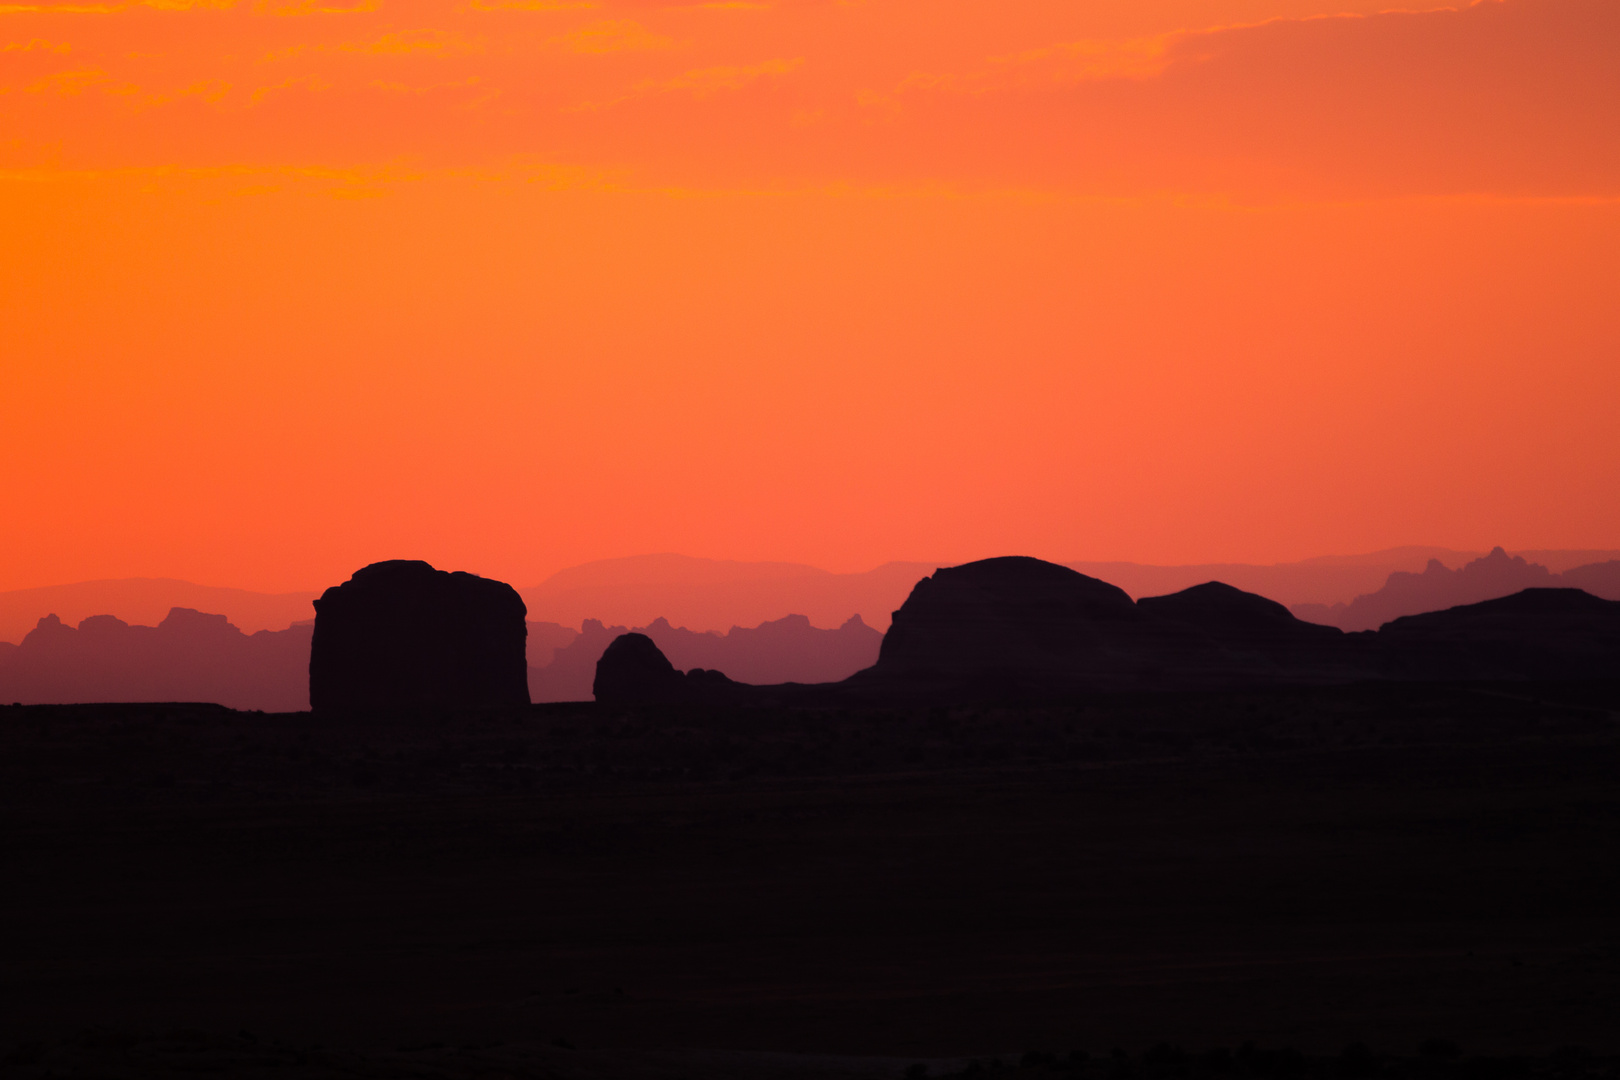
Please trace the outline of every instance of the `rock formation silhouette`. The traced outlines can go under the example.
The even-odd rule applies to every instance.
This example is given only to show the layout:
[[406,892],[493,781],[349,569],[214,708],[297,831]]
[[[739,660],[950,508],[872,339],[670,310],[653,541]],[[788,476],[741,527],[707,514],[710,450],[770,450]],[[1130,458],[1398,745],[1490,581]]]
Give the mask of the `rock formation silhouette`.
[[1267,683],[1336,681],[1349,676],[1355,664],[1339,630],[1302,623],[1280,604],[1215,581],[1133,603],[1121,589],[1067,568],[1030,558],[1010,557],[985,560],[939,571],[919,584],[895,616],[877,664],[851,681],[883,696],[920,696],[932,699],[991,697],[1065,697],[1080,693],[1150,688],[1187,689]]
[[593,693],[598,701],[613,704],[638,704],[673,700],[682,696],[685,690],[685,680],[649,637],[640,633],[625,633],[615,638],[603,653],[596,666]]
[[[1300,621],[1280,604],[1217,582],[1134,602],[1119,589],[1061,566],[1024,557],[1006,557],[944,569],[918,583],[893,619],[876,664],[839,683],[814,686],[715,684],[713,699],[805,704],[1067,700],[1091,694],[1138,690],[1188,690],[1389,680],[1620,679],[1620,604],[1568,589],[1529,589],[1505,598],[1397,620],[1380,631],[1353,634]],[[628,634],[625,661],[598,665],[597,699],[630,702],[707,700],[710,689],[696,671],[683,680],[649,637]]]
[[528,704],[525,606],[517,591],[507,584],[463,572],[442,572],[423,561],[397,560],[373,564],[355,572],[349,581],[329,589],[315,602],[316,616],[309,666],[310,703],[315,712],[507,707]]
[[919,582],[894,616],[874,667],[855,677],[892,692],[913,693],[925,688],[969,696],[1006,696],[1032,684],[1075,681],[1125,685],[1140,632],[1141,614],[1124,590],[1059,565],[1024,556],[989,559],[940,570]]

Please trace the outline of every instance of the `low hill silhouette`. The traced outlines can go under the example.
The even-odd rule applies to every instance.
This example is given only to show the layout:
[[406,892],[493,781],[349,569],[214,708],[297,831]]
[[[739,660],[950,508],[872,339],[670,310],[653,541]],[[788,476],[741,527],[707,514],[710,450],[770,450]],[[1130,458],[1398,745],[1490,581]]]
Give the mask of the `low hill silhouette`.
[[[643,676],[659,666],[646,651],[657,647],[649,638],[623,672],[635,674],[635,685],[624,692],[644,697],[652,686],[665,684],[672,699],[736,700],[751,693],[761,702],[843,703],[1070,700],[1090,694],[1143,690],[1191,690],[1403,680],[1620,679],[1620,604],[1573,589],[1531,589],[1497,600],[1399,620],[1379,632],[1349,633],[1301,621],[1276,602],[1217,582],[1135,602],[1119,588],[1061,566],[1026,557],[1004,557],[943,569],[919,582],[893,619],[876,664],[835,685],[755,687],[691,680],[660,683]],[[596,684],[612,699],[620,696],[610,665]]]
[[274,712],[297,711],[308,707],[308,669],[312,624],[304,623],[285,630],[245,634],[222,615],[176,607],[156,626],[132,625],[110,615],[91,616],[72,627],[53,615],[42,618],[21,644],[0,646],[0,701],[26,703],[169,702],[211,702],[238,709]]
[[1620,678],[1620,602],[1603,599],[1574,588],[1530,588],[1502,598],[1395,619],[1377,632],[1383,666],[1389,674],[1428,680],[1579,679]]
[[758,684],[835,682],[874,663],[884,636],[864,623],[859,615],[849,617],[836,629],[817,628],[804,615],[792,615],[750,628],[733,626],[727,633],[700,632],[673,626],[663,616],[642,627],[606,626],[598,619],[587,619],[583,629],[570,644],[557,650],[549,666],[530,666],[530,693],[535,702],[591,700],[598,662],[614,640],[630,632],[644,635],[680,670],[703,669],[721,672],[740,683]]
[[1560,573],[1499,548],[1454,570],[1432,558],[1421,573],[1392,572],[1380,589],[1357,597],[1349,603],[1294,605],[1292,611],[1301,618],[1349,631],[1373,630],[1395,619],[1503,597],[1530,588],[1578,588],[1605,599],[1620,600],[1620,560],[1573,567]]

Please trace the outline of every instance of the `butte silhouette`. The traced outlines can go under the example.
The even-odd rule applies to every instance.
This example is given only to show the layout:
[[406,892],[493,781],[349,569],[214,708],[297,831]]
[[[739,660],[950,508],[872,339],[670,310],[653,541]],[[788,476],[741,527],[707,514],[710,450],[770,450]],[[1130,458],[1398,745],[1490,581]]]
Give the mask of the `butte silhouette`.
[[395,560],[368,565],[315,601],[316,617],[310,657],[310,704],[315,712],[489,708],[528,705],[525,604],[512,586],[464,572],[440,572],[424,561]]

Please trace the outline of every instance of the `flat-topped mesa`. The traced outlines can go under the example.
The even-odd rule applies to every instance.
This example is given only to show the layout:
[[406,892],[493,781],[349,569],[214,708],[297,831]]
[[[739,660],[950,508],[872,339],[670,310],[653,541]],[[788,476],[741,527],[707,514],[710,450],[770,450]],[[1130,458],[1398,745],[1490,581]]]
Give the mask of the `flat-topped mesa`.
[[492,708],[527,705],[526,606],[511,585],[463,572],[443,572],[422,561],[395,560],[376,563],[355,572],[348,582],[328,589],[315,603],[316,615],[309,670],[311,708],[318,712]]

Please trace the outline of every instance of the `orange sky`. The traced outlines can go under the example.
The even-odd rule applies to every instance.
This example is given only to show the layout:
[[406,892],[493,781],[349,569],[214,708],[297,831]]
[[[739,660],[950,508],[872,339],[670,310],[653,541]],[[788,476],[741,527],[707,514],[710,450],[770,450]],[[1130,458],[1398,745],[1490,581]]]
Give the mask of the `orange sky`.
[[380,557],[420,557],[527,585],[572,562],[658,550],[862,569],[891,558],[957,560],[1013,551],[1065,559],[1270,561],[1420,542],[1467,548],[1620,547],[1620,5],[1608,0],[1516,0],[1394,13],[1372,0],[795,0],[682,4],[548,0],[0,0],[0,590],[99,577],[158,575],[268,590],[319,588]]

